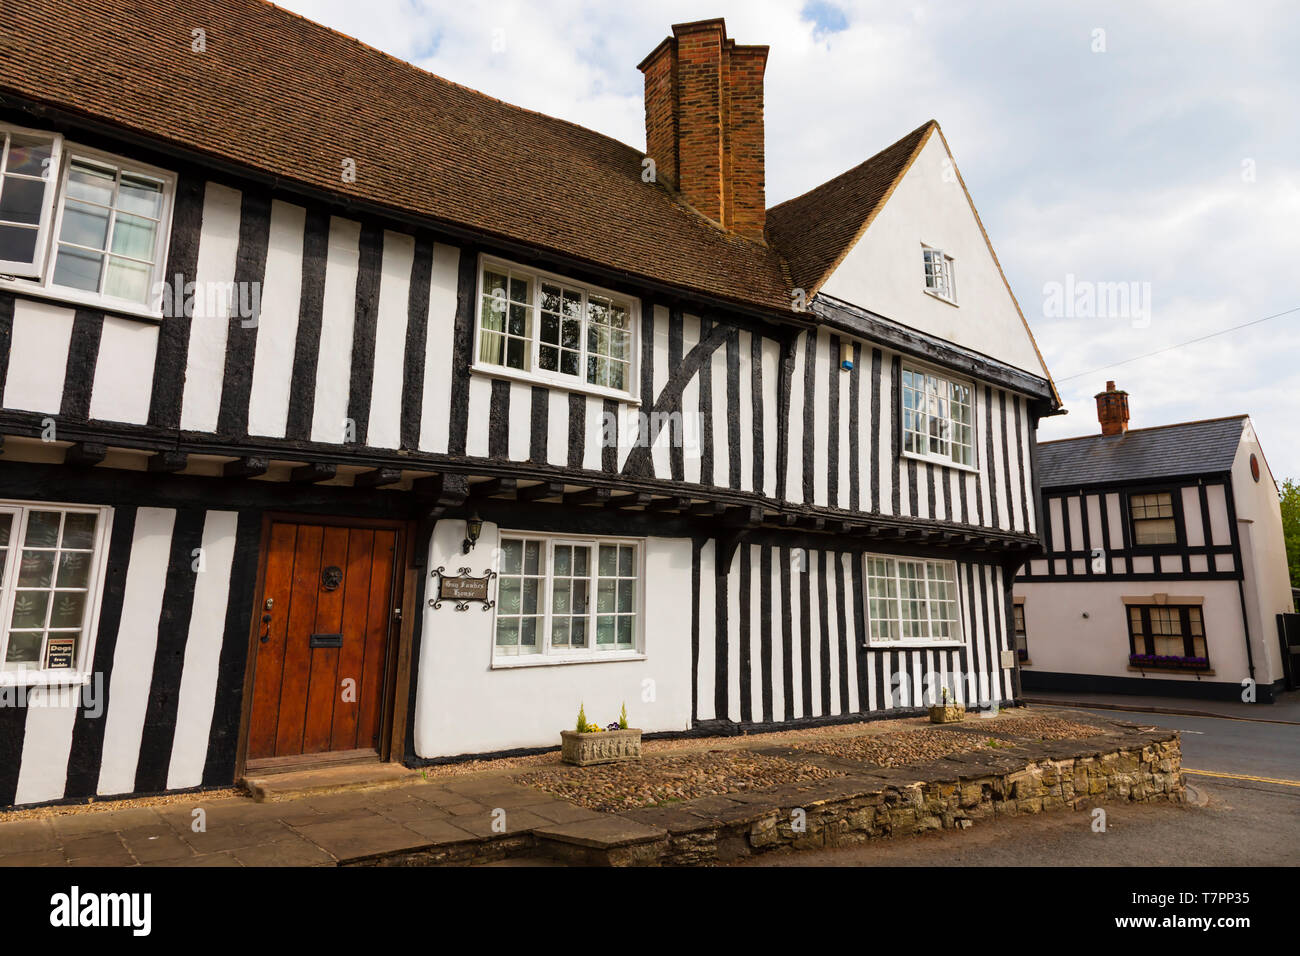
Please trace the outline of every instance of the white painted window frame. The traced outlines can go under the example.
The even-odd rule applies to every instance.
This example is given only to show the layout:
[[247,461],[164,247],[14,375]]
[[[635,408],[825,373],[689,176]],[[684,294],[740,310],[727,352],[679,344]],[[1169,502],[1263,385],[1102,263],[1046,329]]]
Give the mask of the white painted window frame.
[[[85,685],[91,680],[114,512],[113,507],[61,502],[14,500],[0,500],[0,512],[16,514],[4,571],[0,579],[0,686],[38,686]],[[70,669],[49,670],[44,668],[44,641],[40,658],[41,666],[8,670],[5,662],[22,548],[26,536],[28,516],[31,510],[71,513],[94,513],[98,516],[92,561],[86,590],[87,602],[75,665]]]
[[[56,185],[45,199],[53,207],[43,212],[38,254],[42,267],[39,276],[21,276],[6,274],[0,264],[0,288],[9,287],[34,296],[107,311],[115,314],[155,320],[163,319],[164,294],[160,286],[166,281],[167,254],[170,244],[177,178],[175,173],[119,155],[83,146],[59,137]],[[123,172],[160,180],[163,184],[162,204],[155,243],[153,264],[149,279],[150,299],[144,303],[57,285],[52,282],[57,258],[57,240],[61,229],[65,205],[68,173],[73,158],[116,167],[119,179]],[[29,135],[54,135],[39,130],[5,127]]]
[[[955,560],[918,557],[913,555],[866,552],[861,557],[865,591],[864,598],[864,613],[866,617],[866,647],[873,649],[926,648],[959,648],[967,646],[967,637],[964,625],[965,617],[963,596],[960,584],[959,569]],[[901,638],[897,640],[889,640],[873,637],[871,631],[871,601],[870,582],[872,577],[869,562],[872,558],[893,562],[895,587],[898,592],[894,600],[899,603],[900,615],[896,620],[901,634],[902,626],[901,608],[902,597],[897,567],[899,561],[919,562],[926,565],[933,563],[945,565],[951,568],[955,613],[954,627],[961,636],[953,639],[919,638]],[[928,575],[927,569],[927,620],[929,620]]]
[[17,260],[0,260],[0,275],[37,280],[44,274],[54,213],[55,198],[59,186],[57,172],[61,167],[63,143],[63,136],[53,132],[22,127],[11,124],[0,123],[0,175],[7,171],[11,137],[15,134],[33,138],[48,139],[51,143],[51,152],[46,176],[42,177],[47,186],[43,200],[36,231],[35,258],[31,264]]
[[[922,242],[922,267],[923,290],[929,295],[953,306],[957,306],[955,279],[955,260],[952,255],[937,247]],[[941,273],[946,287],[946,291],[941,291],[929,284],[926,269],[926,261],[927,255],[932,258],[937,256],[942,269]]]
[[[538,604],[543,608],[539,653],[528,655],[501,655],[497,653],[496,634],[499,600],[501,547],[497,547],[493,569],[498,572],[493,594],[496,604],[493,609],[491,632],[491,668],[496,669],[645,660],[645,590],[646,586],[645,539],[613,536],[554,534],[500,529],[498,542],[506,538],[540,542],[545,548],[545,572]],[[578,545],[592,547],[589,646],[583,650],[554,649],[551,643],[552,622],[553,554],[555,545]],[[633,637],[632,648],[600,650],[596,644],[595,617],[598,549],[600,545],[631,546],[635,549],[637,565],[637,585],[634,591]]]
[[[980,397],[976,382],[953,375],[950,371],[904,359],[900,368],[898,419],[899,447],[901,457],[977,474],[979,470],[979,423]],[[902,391],[905,386],[901,377],[904,372],[932,376],[946,382],[964,386],[970,389],[971,431],[971,462],[967,464],[938,454],[914,452],[906,450],[906,434],[904,418],[904,397]],[[948,421],[950,430],[955,424],[950,416]],[[949,439],[950,447],[954,443]]]
[[[631,405],[639,405],[640,347],[640,302],[637,297],[570,279],[565,276],[522,265],[502,258],[479,254],[475,298],[473,351],[470,368],[472,372],[491,377],[510,379],[609,398]],[[482,331],[483,277],[486,270],[493,267],[501,271],[528,276],[532,283],[531,302],[533,329],[530,345],[530,369],[524,370],[481,362],[480,349]],[[628,389],[623,390],[587,383],[585,375],[587,353],[588,301],[592,295],[609,298],[627,306],[629,318],[630,361],[628,367]],[[539,368],[541,305],[541,285],[543,281],[554,283],[582,292],[582,324],[579,372],[577,376],[543,370]]]

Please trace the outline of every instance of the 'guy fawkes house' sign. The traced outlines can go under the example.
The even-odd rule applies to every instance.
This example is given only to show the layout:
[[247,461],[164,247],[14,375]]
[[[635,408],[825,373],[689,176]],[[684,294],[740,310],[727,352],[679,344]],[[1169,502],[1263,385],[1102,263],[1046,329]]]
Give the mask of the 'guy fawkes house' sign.
[[489,581],[497,576],[495,571],[488,570],[481,576],[472,576],[468,567],[458,568],[458,575],[448,575],[443,567],[438,567],[431,572],[438,580],[437,598],[430,599],[430,606],[436,609],[440,608],[444,600],[455,602],[455,610],[460,611],[468,610],[470,602],[481,602],[485,611],[495,606],[495,602],[489,598]]

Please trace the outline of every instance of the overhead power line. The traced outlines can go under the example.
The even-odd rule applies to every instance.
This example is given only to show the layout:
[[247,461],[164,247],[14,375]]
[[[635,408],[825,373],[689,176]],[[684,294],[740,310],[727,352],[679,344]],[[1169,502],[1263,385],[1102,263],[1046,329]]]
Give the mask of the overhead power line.
[[1232,327],[1159,349],[1148,353],[1105,365],[1097,368],[1056,379],[1058,383],[1090,375],[1113,368],[1125,365],[1148,358],[1232,332],[1262,323],[1266,321],[1300,311],[1300,306],[1293,308]]

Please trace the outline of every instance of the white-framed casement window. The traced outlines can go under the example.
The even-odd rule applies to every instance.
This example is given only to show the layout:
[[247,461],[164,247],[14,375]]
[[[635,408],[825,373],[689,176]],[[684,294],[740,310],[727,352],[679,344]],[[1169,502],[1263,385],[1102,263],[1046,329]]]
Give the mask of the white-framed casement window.
[[925,291],[952,304],[956,305],[955,278],[955,270],[953,257],[938,248],[922,245]]
[[643,541],[608,537],[579,537],[502,531],[498,550],[493,660],[499,665],[616,659],[641,654],[641,616],[643,585]]
[[172,173],[65,141],[60,135],[0,125],[4,145],[0,191],[0,276],[36,294],[122,312],[158,317],[176,178]]
[[865,559],[868,589],[869,644],[884,646],[960,643],[964,641],[960,623],[955,561],[866,554]]
[[635,399],[637,304],[634,299],[498,260],[485,258],[481,260],[474,366],[479,370],[625,399]]
[[42,275],[51,224],[56,181],[60,165],[61,136],[12,126],[0,125],[0,274],[35,279]]
[[69,683],[81,681],[90,670],[112,511],[109,507],[0,501],[0,652],[0,683]]
[[973,388],[970,383],[946,377],[931,371],[904,365],[902,372],[902,409],[903,453],[944,464],[973,468],[975,464]]

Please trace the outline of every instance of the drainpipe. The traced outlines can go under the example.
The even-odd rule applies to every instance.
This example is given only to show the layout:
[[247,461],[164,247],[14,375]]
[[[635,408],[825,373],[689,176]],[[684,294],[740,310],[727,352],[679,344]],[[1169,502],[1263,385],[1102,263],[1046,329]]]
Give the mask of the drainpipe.
[[1247,549],[1242,546],[1242,522],[1238,520],[1235,509],[1235,498],[1231,475],[1225,485],[1225,497],[1230,526],[1235,532],[1236,553],[1234,557],[1238,574],[1238,586],[1244,636],[1246,648],[1249,678],[1255,683],[1255,670],[1244,584],[1246,570],[1244,558]]

